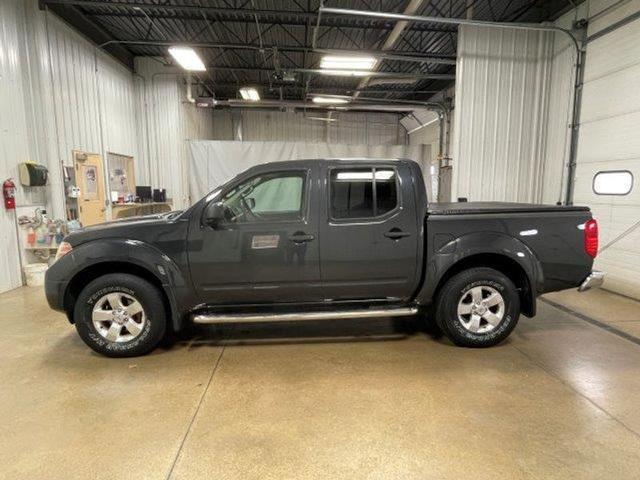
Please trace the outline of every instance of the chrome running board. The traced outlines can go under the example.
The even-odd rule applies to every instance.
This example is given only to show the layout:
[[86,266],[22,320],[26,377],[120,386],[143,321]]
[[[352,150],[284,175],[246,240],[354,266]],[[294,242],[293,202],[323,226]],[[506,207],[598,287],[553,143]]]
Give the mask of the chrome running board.
[[255,322],[275,322],[309,320],[350,319],[408,316],[417,314],[418,309],[414,307],[408,308],[394,308],[363,310],[357,310],[302,312],[291,313],[237,314],[198,314],[193,317],[193,323],[199,324],[234,323]]

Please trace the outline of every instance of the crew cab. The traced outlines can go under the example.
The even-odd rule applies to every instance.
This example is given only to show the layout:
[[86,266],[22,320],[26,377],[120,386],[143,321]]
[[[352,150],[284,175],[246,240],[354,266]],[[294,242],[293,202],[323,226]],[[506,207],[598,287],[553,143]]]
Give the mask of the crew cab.
[[254,166],[216,189],[185,211],[122,220],[79,230],[67,236],[46,275],[45,290],[50,307],[64,311],[86,344],[96,351],[109,356],[143,355],[156,347],[166,333],[182,330],[190,321],[196,324],[366,318],[420,315],[429,316],[455,345],[486,348],[505,339],[517,324],[520,314],[533,318],[536,312],[536,297],[543,293],[577,287],[584,290],[603,283],[603,273],[591,270],[598,246],[597,224],[587,207],[482,202],[428,203],[420,165],[410,160],[329,159],[288,161]]

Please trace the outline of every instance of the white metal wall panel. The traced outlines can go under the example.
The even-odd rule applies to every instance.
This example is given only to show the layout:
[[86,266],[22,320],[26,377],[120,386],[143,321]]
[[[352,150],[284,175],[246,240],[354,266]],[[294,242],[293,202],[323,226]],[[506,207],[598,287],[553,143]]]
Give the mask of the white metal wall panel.
[[[327,122],[306,117],[319,117],[326,118],[326,112],[308,110],[306,114],[299,112],[285,112],[244,109],[232,112],[242,117],[243,141],[295,141],[317,143],[327,142],[345,144],[376,145],[385,144],[389,145],[404,144],[407,140],[405,129],[399,124],[400,116],[395,114],[346,112],[332,113],[331,118],[337,121]],[[232,113],[226,110],[214,112],[214,122],[215,138],[221,140],[233,140]]]
[[588,5],[589,24],[588,29],[589,35],[592,35],[630,15],[638,12],[640,5],[637,0],[590,0],[584,3]]
[[[0,175],[17,177],[17,164],[29,160],[45,165],[50,171],[48,188],[18,188],[18,206],[26,207],[45,204],[54,216],[64,216],[64,196],[61,163],[70,164],[72,150],[77,149],[104,154],[108,151],[137,156],[137,140],[135,134],[134,93],[132,75],[106,54],[98,53],[96,64],[95,49],[90,43],[53,15],[40,11],[36,0],[5,0],[0,3],[1,40],[0,45],[0,127],[1,143]],[[0,224],[3,247],[0,256],[0,291],[20,285],[22,281],[19,266],[19,253],[14,220],[3,210],[0,216]]]
[[24,107],[28,118],[30,147],[34,153],[33,160],[48,166],[50,173],[50,186],[47,190],[47,203],[55,216],[63,216],[64,196],[61,165],[72,163],[72,150],[83,150],[104,155],[108,150],[137,157],[137,140],[135,136],[134,91],[131,74],[111,57],[96,50],[88,41],[55,16],[40,11],[35,0],[20,3],[22,17],[16,19],[21,43],[21,62],[26,72],[23,79],[24,93]]
[[[640,220],[640,137],[638,133],[640,118],[640,20],[635,20],[587,44],[585,79],[582,102],[574,197],[574,203],[589,205],[599,222],[601,247],[613,240],[634,224]],[[596,267],[605,271],[608,276],[604,287],[640,299],[640,230],[635,230],[601,253],[596,260]],[[630,170],[636,179],[632,192],[625,196],[596,195],[592,188],[593,177],[599,170]],[[589,36],[630,14],[640,10],[640,0],[634,0],[612,8],[615,1],[591,1],[591,16],[596,16],[589,26]]]
[[439,162],[438,157],[440,130],[439,120],[409,134],[408,136],[410,145],[416,145],[420,144],[429,146],[428,157],[424,159],[423,170],[423,177],[425,184],[429,186],[430,197],[430,201],[437,201],[439,183],[438,179],[439,175]]
[[52,102],[52,107],[36,111],[36,122],[45,124],[48,130],[52,130],[56,141],[55,150],[49,152],[50,163],[53,210],[56,216],[62,215],[62,200],[56,193],[63,190],[60,162],[70,166],[72,162],[72,150],[79,150],[101,154],[104,160],[108,151],[138,158],[137,140],[135,136],[135,116],[134,85],[131,73],[109,56],[101,52],[54,15],[39,12],[33,4],[27,18],[28,22],[36,24],[45,24],[45,29],[37,28],[46,35],[43,41],[34,40],[44,49],[38,48],[36,61],[32,63],[31,73],[39,87],[45,87],[52,95],[44,102]]
[[146,181],[155,188],[161,187],[167,189],[167,196],[173,199],[174,206],[181,209],[185,202],[186,193],[184,186],[186,178],[184,170],[184,145],[185,139],[182,121],[181,102],[184,98],[178,84],[179,74],[163,72],[161,67],[154,59],[146,58],[136,58],[136,72],[144,78],[144,82],[137,82],[138,88],[142,88],[144,92],[138,91],[138,95],[146,96],[146,132],[148,136],[148,150],[143,155],[142,164],[146,166]]
[[[243,141],[273,141],[298,139],[304,142],[326,142],[326,126],[324,122],[306,119],[301,113],[247,110],[232,113],[241,116]],[[322,113],[313,112],[309,115],[321,117]]]
[[[18,29],[21,23],[23,13],[22,6],[16,1],[10,2],[2,1],[0,5],[0,104],[1,108],[0,119],[0,182],[12,176],[17,184],[17,163],[27,160],[30,156],[27,121],[23,99],[23,82],[22,59],[20,53],[20,35]],[[22,281],[16,232],[15,211],[6,211],[4,205],[0,205],[0,293],[20,286]],[[19,193],[19,203],[23,200],[21,191]]]
[[140,182],[146,182],[156,188],[160,187],[167,189],[167,196],[172,199],[174,208],[183,208],[189,204],[187,183],[188,175],[188,154],[187,140],[202,139],[212,139],[214,134],[214,124],[212,112],[207,109],[199,109],[187,102],[184,84],[185,72],[178,70],[172,71],[162,66],[156,59],[140,57],[136,59],[136,74],[137,134],[140,146]]
[[213,110],[213,138],[217,140],[234,140],[233,132],[231,110]]
[[182,148],[183,170],[183,182],[181,186],[182,195],[184,199],[183,207],[191,204],[192,200],[189,195],[190,155],[189,140],[212,140],[214,137],[213,111],[211,109],[199,108],[185,100],[186,96],[186,86],[181,85],[180,89],[183,95],[183,100],[181,103],[182,123],[184,127],[184,138],[181,143]]
[[553,51],[550,64],[548,96],[546,107],[546,119],[543,133],[544,151],[540,201],[550,204],[565,200],[565,182],[569,156],[575,72],[576,53],[572,42],[562,33],[553,33]]
[[544,132],[547,115],[548,89],[552,55],[553,35],[545,32],[462,26],[459,31],[456,94],[456,117],[453,146],[453,197],[462,196],[474,200],[540,201],[542,196],[541,182],[546,152]]

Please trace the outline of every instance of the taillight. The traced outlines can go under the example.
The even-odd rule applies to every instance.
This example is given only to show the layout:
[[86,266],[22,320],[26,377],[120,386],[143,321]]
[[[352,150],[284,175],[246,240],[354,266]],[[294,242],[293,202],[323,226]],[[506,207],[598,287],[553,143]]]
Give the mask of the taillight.
[[597,254],[598,250],[598,225],[596,219],[590,219],[585,223],[584,234],[584,248],[586,253],[593,258],[595,258]]

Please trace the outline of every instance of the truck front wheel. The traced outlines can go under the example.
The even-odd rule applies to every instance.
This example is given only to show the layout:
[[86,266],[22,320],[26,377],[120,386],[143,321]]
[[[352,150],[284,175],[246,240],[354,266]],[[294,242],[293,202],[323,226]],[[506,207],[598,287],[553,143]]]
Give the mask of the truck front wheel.
[[520,310],[519,296],[516,287],[510,279],[500,272],[490,268],[478,267],[461,272],[450,278],[439,292],[436,302],[436,322],[446,336],[456,345],[467,347],[487,347],[495,345],[505,339],[515,327],[518,321]]
[[164,336],[166,325],[166,313],[161,294],[155,286],[140,277],[127,274],[107,274],[93,280],[83,289],[78,298],[74,310],[74,323],[81,338],[94,351],[110,357],[127,357],[143,355],[154,349]]

